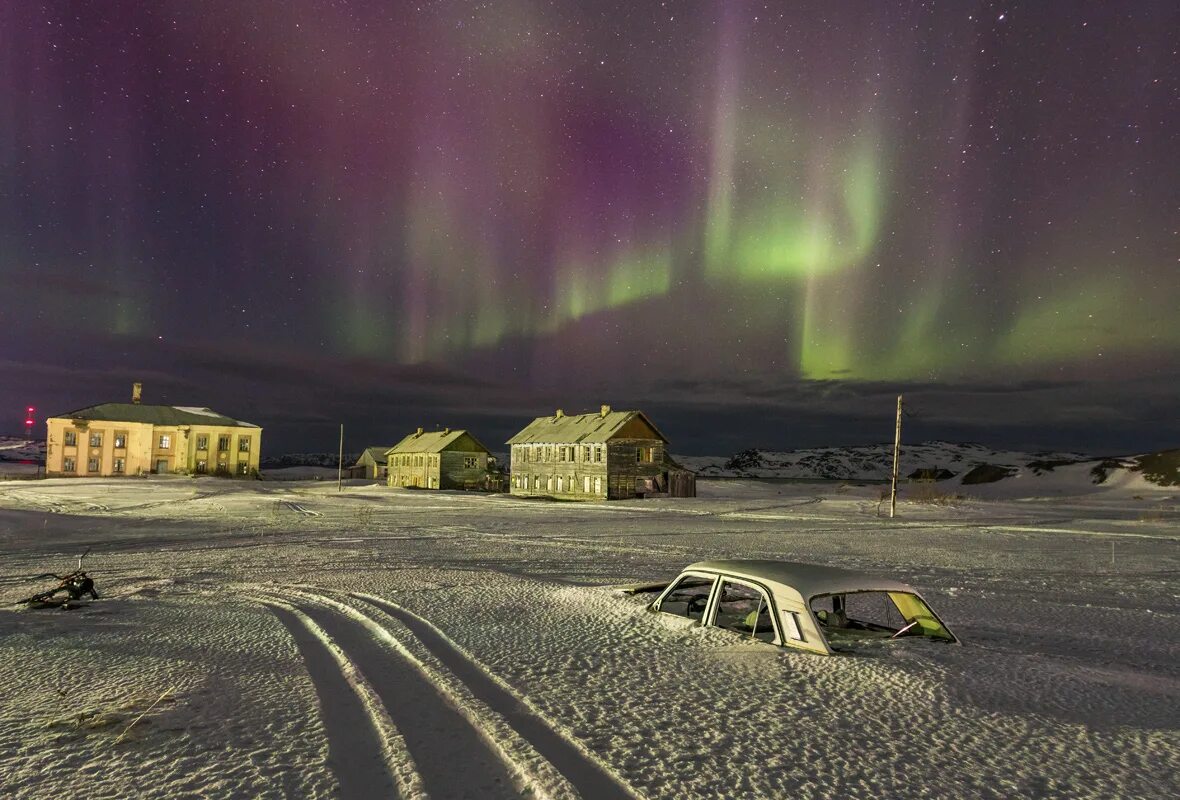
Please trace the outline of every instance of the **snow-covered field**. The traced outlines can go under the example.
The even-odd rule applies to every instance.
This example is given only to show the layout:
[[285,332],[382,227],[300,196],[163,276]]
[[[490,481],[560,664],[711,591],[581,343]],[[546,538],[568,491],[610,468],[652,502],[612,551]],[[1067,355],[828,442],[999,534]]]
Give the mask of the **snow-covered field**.
[[[1180,795],[1180,497],[1127,472],[1098,487],[1065,467],[1038,481],[1002,481],[963,498],[910,492],[894,521],[877,517],[880,486],[702,480],[699,499],[580,504],[394,489],[352,481],[338,494],[334,481],[243,482],[182,478],[0,482],[0,779],[5,797],[380,797],[384,796],[491,797],[1167,797]],[[905,639],[858,657],[824,657],[792,652],[644,612],[643,599],[614,594],[608,585],[671,576],[690,561],[718,557],[784,558],[859,568],[901,577],[916,586],[962,639],[963,647]],[[88,546],[86,562],[104,598],[76,611],[24,609],[13,602],[50,584],[31,575],[68,571]]]

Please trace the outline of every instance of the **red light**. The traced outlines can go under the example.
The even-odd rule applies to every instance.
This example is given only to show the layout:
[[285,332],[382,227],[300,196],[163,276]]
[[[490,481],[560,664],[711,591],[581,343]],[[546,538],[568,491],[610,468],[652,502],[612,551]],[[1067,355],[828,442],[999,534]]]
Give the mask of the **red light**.
[[25,420],[25,425],[27,426],[31,426],[35,424],[34,420],[30,418]]

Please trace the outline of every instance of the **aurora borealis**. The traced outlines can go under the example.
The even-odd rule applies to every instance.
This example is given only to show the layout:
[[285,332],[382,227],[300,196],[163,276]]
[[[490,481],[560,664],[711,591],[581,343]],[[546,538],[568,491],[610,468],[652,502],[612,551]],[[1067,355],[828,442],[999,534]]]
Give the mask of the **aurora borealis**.
[[210,405],[283,433],[282,448],[312,447],[297,436],[345,421],[375,440],[395,440],[409,424],[470,426],[491,440],[552,407],[644,406],[688,452],[883,440],[891,434],[891,395],[906,391],[927,434],[1046,447],[1177,446],[1180,369],[1180,12],[1174,2],[1042,2],[390,2],[386,0],[112,0],[100,3],[0,0],[0,332],[0,399],[16,418],[27,404],[58,411],[123,397],[131,380],[143,379],[155,401]]

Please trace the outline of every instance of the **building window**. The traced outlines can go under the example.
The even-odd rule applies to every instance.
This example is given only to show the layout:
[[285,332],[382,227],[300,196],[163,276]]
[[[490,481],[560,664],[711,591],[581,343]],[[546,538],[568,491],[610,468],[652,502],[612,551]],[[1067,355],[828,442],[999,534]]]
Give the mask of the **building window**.
[[247,436],[239,437],[238,444],[239,445],[238,450],[241,453],[246,453],[250,452],[251,438]]
[[159,437],[158,449],[170,449],[171,443],[171,434],[161,434]]
[[74,430],[66,430],[64,433],[64,446],[76,446],[77,442],[77,432]]
[[243,476],[248,474],[249,470],[249,462],[238,462],[238,474]]
[[123,432],[117,432],[114,436],[114,449],[126,449],[126,444],[127,434]]
[[464,457],[464,467],[470,469],[477,468],[477,457]]
[[89,445],[92,447],[102,447],[102,432],[91,432],[89,436]]
[[76,472],[76,465],[74,457],[65,457],[63,460],[63,472]]
[[196,447],[197,451],[208,451],[208,434],[198,434],[196,441]]
[[98,472],[99,468],[99,460],[96,458],[89,458],[87,464],[87,472]]
[[229,450],[231,437],[228,435],[220,435],[218,438],[218,451],[225,452]]
[[602,462],[603,449],[602,446],[596,446],[594,450],[594,462]]
[[594,493],[600,495],[602,492],[602,481],[601,477],[596,476],[594,479]]
[[203,474],[207,473],[208,469],[208,463],[206,459],[202,459],[196,461],[196,472],[199,474]]
[[125,471],[125,458],[115,458],[113,462],[113,474],[123,474]]
[[591,459],[591,446],[583,446],[583,461],[588,463]]

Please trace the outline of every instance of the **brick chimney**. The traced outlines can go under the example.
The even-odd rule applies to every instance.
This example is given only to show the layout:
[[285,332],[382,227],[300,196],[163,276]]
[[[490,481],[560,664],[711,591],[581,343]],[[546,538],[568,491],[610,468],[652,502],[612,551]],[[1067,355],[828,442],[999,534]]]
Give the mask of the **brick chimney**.
[[609,405],[603,404],[600,409],[600,415],[603,419],[611,412],[611,408]]
[[415,436],[420,436],[422,435],[424,431],[423,427],[418,427]]
[[556,409],[555,416],[555,418],[561,418],[565,416],[563,410],[561,409]]
[[142,395],[142,383],[138,382],[134,382],[132,392],[132,404],[140,404]]

